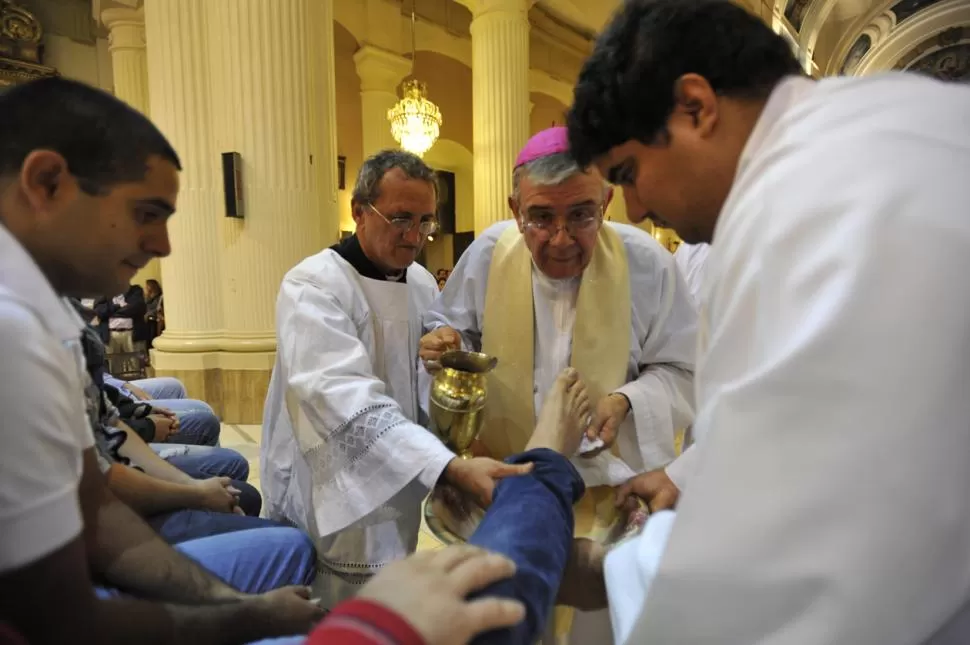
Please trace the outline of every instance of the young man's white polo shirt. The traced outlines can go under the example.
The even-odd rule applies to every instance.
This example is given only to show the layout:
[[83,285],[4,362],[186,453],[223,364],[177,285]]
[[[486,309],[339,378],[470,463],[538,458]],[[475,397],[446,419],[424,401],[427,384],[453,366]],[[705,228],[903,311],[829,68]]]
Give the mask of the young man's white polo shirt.
[[21,568],[63,547],[82,532],[82,521],[77,490],[82,472],[82,451],[94,446],[83,397],[84,364],[79,341],[84,322],[57,295],[33,259],[4,226],[0,225],[0,526],[4,527],[0,546],[0,573]]

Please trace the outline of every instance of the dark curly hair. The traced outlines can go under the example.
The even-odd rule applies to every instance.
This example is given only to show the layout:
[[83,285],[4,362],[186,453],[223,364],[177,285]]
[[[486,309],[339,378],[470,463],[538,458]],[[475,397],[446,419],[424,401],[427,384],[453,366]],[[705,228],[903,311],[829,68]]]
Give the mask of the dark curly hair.
[[674,91],[676,81],[685,74],[695,73],[704,77],[718,94],[740,98],[766,98],[783,77],[803,73],[788,43],[757,18],[727,0],[626,0],[597,40],[594,51],[585,63],[577,81],[573,105],[566,118],[572,155],[582,167],[615,147],[631,139],[651,144],[666,136],[666,123],[675,106]]

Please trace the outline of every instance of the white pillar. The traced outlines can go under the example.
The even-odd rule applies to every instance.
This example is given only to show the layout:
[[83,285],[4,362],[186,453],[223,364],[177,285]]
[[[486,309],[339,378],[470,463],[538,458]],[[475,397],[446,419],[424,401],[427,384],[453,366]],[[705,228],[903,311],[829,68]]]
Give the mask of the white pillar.
[[511,191],[511,175],[515,157],[529,137],[529,33],[528,10],[533,0],[460,0],[473,11],[471,27],[473,60],[473,118],[475,213],[475,233],[479,234],[492,223],[509,218],[507,198]]
[[[336,213],[320,212],[319,167],[327,173],[336,165],[336,157],[319,153],[314,133],[335,129],[335,107],[313,102],[314,76],[320,71],[309,54],[313,39],[333,39],[332,19],[327,30],[318,25],[310,10],[322,0],[206,0],[214,140],[216,151],[240,153],[245,214],[241,219],[223,217],[222,209],[212,215],[223,222],[222,282],[225,329],[221,348],[227,353],[264,353],[263,369],[271,369],[275,342],[275,303],[283,276],[293,265],[322,248],[320,218],[336,217]],[[243,358],[236,369],[260,370],[253,357]],[[319,131],[313,120],[322,119]]]
[[353,56],[361,83],[362,127],[362,150],[364,159],[383,149],[400,147],[391,134],[387,113],[400,100],[396,90],[404,78],[411,72],[412,62],[407,58],[372,45],[364,45]]
[[312,107],[310,125],[315,172],[318,185],[318,217],[321,246],[330,246],[340,239],[340,218],[338,200],[338,147],[337,143],[334,27],[334,0],[310,0],[310,21],[312,26],[308,54],[311,64],[310,102]]
[[[114,95],[144,114],[149,115],[149,98],[144,9],[113,8],[104,10],[101,14],[101,20],[109,32],[109,50],[111,55]],[[161,273],[159,260],[153,260],[136,275],[133,282],[143,285],[147,279],[159,280]]]
[[169,139],[182,161],[181,185],[176,214],[168,223],[173,253],[162,265],[162,282],[165,293],[166,329],[163,335],[155,340],[155,368],[161,371],[178,371],[186,367],[177,354],[219,351],[223,327],[221,268],[222,187],[220,161],[213,146],[205,4],[194,0],[146,0],[145,5],[150,111],[152,119]]
[[111,54],[114,91],[115,95],[142,113],[147,114],[149,109],[147,58],[144,9],[136,9],[114,8],[103,11],[101,17],[102,21],[109,31],[109,50]]

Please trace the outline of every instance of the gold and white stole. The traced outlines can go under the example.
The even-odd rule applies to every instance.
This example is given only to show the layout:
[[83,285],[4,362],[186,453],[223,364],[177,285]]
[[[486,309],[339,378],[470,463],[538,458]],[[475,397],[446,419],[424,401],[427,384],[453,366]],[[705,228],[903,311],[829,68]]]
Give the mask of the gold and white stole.
[[[533,300],[532,257],[518,228],[512,225],[497,240],[489,270],[483,324],[483,352],[499,359],[497,367],[490,375],[485,425],[481,437],[491,456],[501,459],[524,450],[534,428],[537,412],[534,408],[534,389],[535,313]],[[626,251],[620,236],[609,226],[604,224],[600,229],[590,262],[583,273],[578,294],[572,341],[571,365],[577,369],[589,388],[591,402],[625,384],[628,366],[631,318],[630,286]]]

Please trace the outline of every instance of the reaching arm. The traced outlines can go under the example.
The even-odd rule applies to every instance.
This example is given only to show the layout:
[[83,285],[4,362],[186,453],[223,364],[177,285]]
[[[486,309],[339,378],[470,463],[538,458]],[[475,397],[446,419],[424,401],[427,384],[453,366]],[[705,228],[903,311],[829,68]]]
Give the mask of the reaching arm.
[[463,349],[470,351],[481,351],[482,330],[481,314],[484,310],[485,286],[487,281],[492,251],[494,247],[494,240],[483,237],[476,240],[462,255],[450,276],[445,286],[423,318],[424,333],[428,333],[438,328],[447,326],[458,331],[461,336]]
[[319,530],[325,534],[338,531],[370,514],[415,480],[430,489],[455,455],[426,429],[410,421],[373,371],[371,359],[359,337],[348,306],[339,300],[333,289],[317,283],[312,276],[284,279],[277,307],[279,350],[287,379],[287,405],[297,441],[318,481],[326,483],[316,489]]
[[[696,349],[697,315],[684,280],[668,253],[647,267],[637,269],[637,262],[654,256],[631,257],[632,304],[635,313],[654,312],[654,319],[646,324],[646,335],[642,338],[638,377],[616,390],[629,400],[635,435],[621,433],[619,439],[621,449],[627,454],[632,451],[640,457],[645,468],[656,468],[668,463],[675,458],[674,431],[688,427],[694,420],[694,368]],[[659,288],[641,288],[637,281],[642,280],[648,275],[651,283],[658,284]]]

